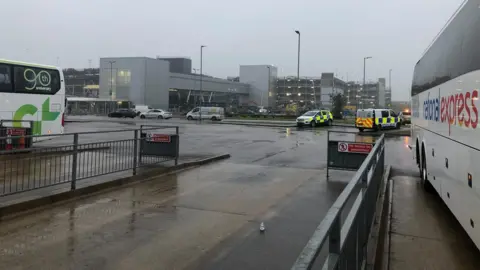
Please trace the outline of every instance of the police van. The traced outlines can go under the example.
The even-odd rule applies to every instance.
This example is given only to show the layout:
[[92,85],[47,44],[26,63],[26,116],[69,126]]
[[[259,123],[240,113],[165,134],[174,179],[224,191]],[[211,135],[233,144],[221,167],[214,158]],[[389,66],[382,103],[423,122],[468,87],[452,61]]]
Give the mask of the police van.
[[359,129],[360,132],[362,132],[366,129],[372,129],[376,131],[379,130],[393,128],[399,129],[401,125],[401,119],[399,115],[392,110],[388,109],[359,109],[356,114],[355,127]]

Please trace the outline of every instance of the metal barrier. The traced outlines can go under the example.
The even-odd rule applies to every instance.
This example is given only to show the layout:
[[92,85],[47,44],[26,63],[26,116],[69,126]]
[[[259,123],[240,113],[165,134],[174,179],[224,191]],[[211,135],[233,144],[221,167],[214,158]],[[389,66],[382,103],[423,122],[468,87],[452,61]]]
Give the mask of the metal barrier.
[[[328,212],[304,248],[291,269],[312,269],[312,267],[324,269],[344,269],[348,270],[357,269],[364,269],[366,264],[367,252],[367,243],[375,212],[376,203],[384,172],[385,146],[384,134],[377,141],[371,152],[367,155],[364,161],[352,179],[342,192]],[[354,194],[358,194],[350,210],[346,208],[347,202],[354,198]],[[341,218],[347,213],[346,218]]]
[[[140,133],[151,130],[155,131],[162,129],[163,133],[178,137],[178,127],[174,126],[157,126],[148,128],[121,130],[116,130],[35,136],[36,135],[21,136],[27,138],[35,138],[45,140],[34,148],[6,150],[0,151],[0,197],[8,195],[46,187],[69,183],[72,190],[76,189],[77,181],[94,177],[130,170],[136,176],[138,168],[159,164],[168,161],[174,161],[177,165],[179,153],[177,145],[175,154],[168,153],[164,155],[160,152],[153,156],[143,157],[140,147],[147,138],[141,138]],[[18,135],[8,137],[0,137],[0,141],[18,138]]]
[[[327,136],[327,179],[329,176],[329,170],[345,170],[354,171],[358,170],[375,144],[376,139],[372,136],[359,136],[357,132],[337,131],[328,131]],[[339,138],[333,139],[331,134],[341,134]],[[352,140],[344,137],[353,136]]]

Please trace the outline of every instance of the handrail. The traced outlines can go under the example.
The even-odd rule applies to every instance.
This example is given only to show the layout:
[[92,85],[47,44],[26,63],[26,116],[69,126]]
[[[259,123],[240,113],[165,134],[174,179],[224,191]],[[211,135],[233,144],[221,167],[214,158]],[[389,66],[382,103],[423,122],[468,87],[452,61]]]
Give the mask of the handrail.
[[179,127],[177,126],[154,126],[146,128],[140,129],[142,128],[120,129],[111,130],[93,131],[75,132],[67,133],[51,134],[35,135],[13,136],[6,136],[0,137],[0,140],[10,139],[23,138],[49,137],[72,136],[76,134],[80,135],[95,134],[111,133],[124,132],[139,130],[148,131],[148,130],[169,129],[175,129]]
[[[353,227],[359,228],[366,235],[369,231],[370,226],[369,222],[373,219],[374,209],[369,208],[376,206],[371,200],[377,199],[379,183],[383,175],[385,134],[382,134],[369,154],[349,183],[344,189],[327,213],[298,257],[291,269],[295,270],[312,268],[318,255],[324,246],[327,239],[329,239],[328,244],[329,249],[327,258],[322,269],[335,269],[341,261],[350,261],[355,260],[358,266],[361,262],[354,258],[350,258],[345,253],[346,248],[350,248],[344,244],[354,239],[350,232]],[[352,209],[348,216],[353,215],[351,223],[346,223],[342,226],[340,218],[347,202],[353,195],[358,185],[361,185],[361,200],[357,209]],[[361,247],[362,251],[357,248],[355,252],[357,259],[361,254],[362,263],[367,253],[363,249],[368,239],[365,235],[359,236],[355,234],[357,242],[363,239],[362,243],[353,246]],[[347,232],[345,237],[341,236],[342,229]],[[361,219],[359,221],[359,214],[362,214]],[[348,268],[349,269],[356,269],[356,267]],[[371,170],[371,176],[368,175]]]

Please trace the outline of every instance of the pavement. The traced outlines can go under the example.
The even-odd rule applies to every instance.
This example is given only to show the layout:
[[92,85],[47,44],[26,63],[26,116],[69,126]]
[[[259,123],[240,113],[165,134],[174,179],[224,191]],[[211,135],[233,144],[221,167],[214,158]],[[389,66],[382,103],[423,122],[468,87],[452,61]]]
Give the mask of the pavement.
[[[326,181],[326,149],[327,129],[274,128],[225,125],[178,123],[163,121],[171,125],[178,125],[180,130],[180,154],[185,155],[231,153],[229,160],[157,178],[121,189],[64,203],[29,215],[2,222],[0,228],[0,265],[6,269],[240,269],[289,269],[328,210],[353,175],[353,172],[330,171],[330,180]],[[408,149],[410,137],[396,137],[386,139],[386,163],[405,169],[411,168],[413,178],[412,152]],[[138,121],[70,123],[66,127],[68,132],[134,127],[140,125]],[[368,135],[355,133],[354,129],[333,127],[329,130],[352,131],[352,134],[331,134],[334,139],[368,141]],[[261,235],[258,230],[260,222],[265,222],[266,232]],[[412,249],[409,245],[400,250]],[[396,211],[403,211],[400,204]]]
[[412,161],[410,167],[393,166],[391,176],[393,187],[393,200],[392,207],[391,228],[389,233],[390,241],[388,264],[388,269],[393,270],[422,270],[427,269],[444,270],[475,270],[480,269],[480,253],[448,208],[436,194],[427,193],[421,188],[418,173]]

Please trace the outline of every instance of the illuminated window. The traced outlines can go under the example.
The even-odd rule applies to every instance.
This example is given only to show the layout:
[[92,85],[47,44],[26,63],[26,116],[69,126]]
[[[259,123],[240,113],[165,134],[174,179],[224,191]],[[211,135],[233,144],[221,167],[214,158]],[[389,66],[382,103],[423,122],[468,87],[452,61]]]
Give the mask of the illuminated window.
[[130,84],[131,80],[131,74],[130,70],[119,70],[117,73],[117,78],[118,84]]

